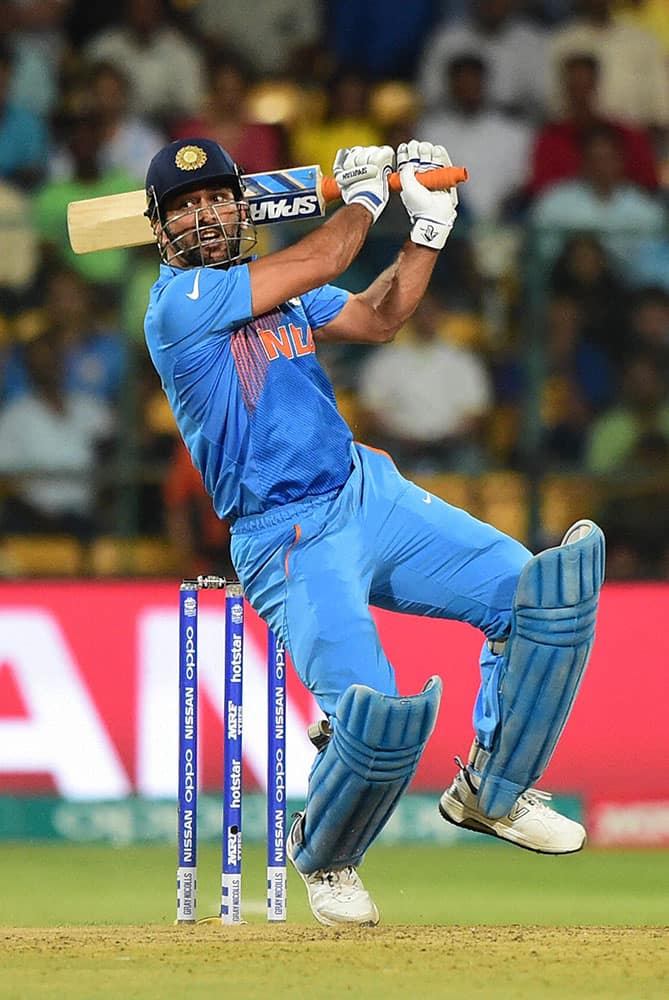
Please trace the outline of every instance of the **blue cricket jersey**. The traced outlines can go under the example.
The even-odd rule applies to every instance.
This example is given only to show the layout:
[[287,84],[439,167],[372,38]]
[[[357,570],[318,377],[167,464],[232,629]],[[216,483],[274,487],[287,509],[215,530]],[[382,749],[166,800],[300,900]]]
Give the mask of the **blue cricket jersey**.
[[240,264],[225,270],[206,268],[185,270],[163,265],[152,289],[145,320],[145,339],[180,431],[219,516],[234,520],[241,516],[261,513],[283,504],[336,489],[346,481],[351,469],[351,431],[337,410],[333,386],[316,358],[312,332],[339,315],[350,293],[328,285],[282,304],[268,313],[253,318],[248,264]]

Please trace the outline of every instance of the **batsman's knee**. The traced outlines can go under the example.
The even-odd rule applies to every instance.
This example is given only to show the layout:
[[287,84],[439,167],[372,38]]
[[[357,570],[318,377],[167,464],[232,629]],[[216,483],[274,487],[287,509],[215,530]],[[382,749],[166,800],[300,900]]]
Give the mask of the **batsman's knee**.
[[441,698],[441,680],[436,676],[429,679],[422,692],[412,697],[398,697],[382,694],[362,685],[351,685],[341,698],[331,722],[331,733],[312,770],[300,842],[295,846],[293,859],[299,870],[306,874],[322,869],[339,869],[349,865],[358,866],[365,852],[391,816],[400,797],[414,775],[426,743],[434,728]]
[[585,520],[576,523],[567,533],[560,546],[546,550],[531,559],[520,573],[514,601],[511,632],[508,640],[490,645],[493,651],[504,655],[499,684],[500,724],[480,781],[479,806],[488,817],[501,817],[509,811],[518,795],[536,781],[545,770],[569,715],[592,650],[599,596],[604,577],[605,546],[603,533],[593,521]]

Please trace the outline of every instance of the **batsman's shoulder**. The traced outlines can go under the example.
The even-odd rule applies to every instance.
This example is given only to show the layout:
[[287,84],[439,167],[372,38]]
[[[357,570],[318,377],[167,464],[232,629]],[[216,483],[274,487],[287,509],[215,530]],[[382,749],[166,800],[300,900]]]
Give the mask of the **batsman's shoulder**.
[[226,285],[229,281],[227,272],[204,267],[176,268],[163,265],[161,269],[161,278],[164,272],[164,281],[158,281],[158,290],[161,301],[168,304],[170,308],[186,305],[197,305],[213,287],[220,287]]

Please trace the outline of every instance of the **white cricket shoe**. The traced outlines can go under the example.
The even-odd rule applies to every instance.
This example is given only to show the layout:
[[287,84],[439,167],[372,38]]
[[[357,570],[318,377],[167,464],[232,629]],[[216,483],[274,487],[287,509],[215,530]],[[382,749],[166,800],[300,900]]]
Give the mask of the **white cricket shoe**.
[[477,798],[478,776],[456,758],[461,769],[449,788],[442,795],[439,804],[439,811],[445,820],[460,827],[500,838],[532,851],[553,855],[573,853],[582,849],[586,842],[586,831],[582,825],[559,814],[547,804],[551,798],[551,794],[531,788],[521,794],[508,814],[500,819],[489,818],[478,809]]
[[349,923],[365,926],[373,926],[379,923],[379,912],[353,866],[348,866],[338,870],[320,870],[310,874],[304,874],[296,866],[293,859],[294,846],[299,842],[299,829],[304,813],[298,813],[291,827],[287,840],[287,854],[307,888],[309,903],[314,916],[322,925],[333,926]]

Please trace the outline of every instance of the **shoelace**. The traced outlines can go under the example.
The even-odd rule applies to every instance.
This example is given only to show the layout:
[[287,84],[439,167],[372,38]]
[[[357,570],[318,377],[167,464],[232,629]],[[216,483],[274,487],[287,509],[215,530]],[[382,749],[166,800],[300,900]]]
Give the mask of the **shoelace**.
[[529,788],[518,798],[527,800],[531,804],[542,809],[547,809],[550,807],[546,803],[552,800],[552,793],[536,788]]
[[336,892],[356,887],[357,881],[357,877],[355,869],[350,865],[345,868],[340,870],[320,871],[315,874],[323,884],[327,882],[332,890]]

